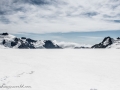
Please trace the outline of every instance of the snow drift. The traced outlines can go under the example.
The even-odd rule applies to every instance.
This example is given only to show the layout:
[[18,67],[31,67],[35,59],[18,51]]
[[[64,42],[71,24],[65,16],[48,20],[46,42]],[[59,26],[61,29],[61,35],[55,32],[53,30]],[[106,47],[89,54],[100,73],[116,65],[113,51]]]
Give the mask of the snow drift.
[[13,88],[9,89],[5,88],[0,88],[0,90],[120,90],[120,55],[119,57],[120,50],[112,50],[108,49],[100,50],[95,49],[83,50],[77,50],[71,49],[65,50],[67,49],[60,50],[62,49],[50,50],[44,50],[46,49],[40,50],[37,49],[33,50],[27,49],[23,50],[17,49],[1,49],[0,58],[0,86],[17,86],[22,85],[27,86],[31,86],[31,88]]

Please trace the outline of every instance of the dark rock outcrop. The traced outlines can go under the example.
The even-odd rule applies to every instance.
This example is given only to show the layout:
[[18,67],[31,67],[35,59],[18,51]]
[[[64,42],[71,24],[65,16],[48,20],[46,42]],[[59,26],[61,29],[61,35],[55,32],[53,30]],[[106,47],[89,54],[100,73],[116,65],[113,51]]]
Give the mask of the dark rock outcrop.
[[11,46],[13,47],[17,45],[19,43],[17,42],[21,40],[18,38],[14,38],[14,41],[11,42]]
[[21,37],[21,39],[26,39],[26,37]]
[[113,44],[113,38],[109,37],[105,37],[102,42],[91,47],[92,48],[105,48],[110,45]]
[[120,40],[120,37],[116,38],[119,40]]
[[4,39],[2,43],[4,45],[6,42]]
[[13,47],[17,45],[18,42],[11,42],[11,46]]
[[16,42],[20,41],[20,39],[18,38],[14,38],[15,43]]
[[25,43],[21,43],[21,45],[17,48],[22,49],[35,49],[34,45],[32,44],[30,44],[26,42]]
[[7,33],[3,33],[0,35],[10,35]]
[[34,40],[33,40],[29,38],[28,38],[25,40],[29,43],[34,43],[38,41]]
[[52,49],[55,48],[53,49],[58,48],[62,48],[57,45],[54,45],[52,41],[50,40],[45,40],[44,42],[45,44],[43,46],[48,49]]

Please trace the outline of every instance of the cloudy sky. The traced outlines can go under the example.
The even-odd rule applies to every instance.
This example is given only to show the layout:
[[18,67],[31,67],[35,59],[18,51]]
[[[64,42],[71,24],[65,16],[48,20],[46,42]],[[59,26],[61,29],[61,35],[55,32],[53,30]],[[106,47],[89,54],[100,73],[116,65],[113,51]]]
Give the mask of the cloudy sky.
[[[20,36],[26,35],[33,38],[38,39],[38,38],[45,39],[53,39],[69,41],[74,41],[79,42],[78,40],[82,39],[81,42],[84,41],[83,38],[88,38],[90,43],[94,43],[94,41],[97,41],[103,39],[103,36],[110,36],[117,37],[120,33],[120,0],[0,0],[0,32],[7,32]],[[67,35],[68,36],[70,37],[68,39]],[[87,43],[88,41],[84,42]]]

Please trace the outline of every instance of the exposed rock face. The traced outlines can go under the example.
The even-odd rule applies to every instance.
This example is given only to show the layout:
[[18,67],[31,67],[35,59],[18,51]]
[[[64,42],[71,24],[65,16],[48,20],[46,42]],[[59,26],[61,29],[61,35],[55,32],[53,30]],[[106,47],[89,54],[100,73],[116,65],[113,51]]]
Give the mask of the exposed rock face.
[[21,45],[17,48],[24,49],[35,49],[34,45],[26,42],[25,43],[21,43]]
[[4,45],[6,42],[4,39],[2,43]]
[[18,38],[14,38],[15,43],[16,42],[20,41],[20,39]]
[[34,40],[33,40],[29,38],[27,38],[26,41],[28,41],[30,43],[36,43],[38,41]]
[[13,47],[17,45],[19,43],[17,42],[21,40],[18,38],[14,38],[14,41],[11,41],[11,47]]
[[26,39],[26,37],[21,37],[21,39]]
[[120,40],[120,37],[116,38],[119,40]]
[[55,48],[62,48],[57,45],[54,45],[52,41],[48,40],[45,40],[44,43],[46,44],[42,45],[46,48],[50,48],[48,49]]
[[17,45],[18,42],[11,42],[11,46],[13,47]]
[[10,35],[7,33],[3,33],[0,35]]
[[102,42],[91,47],[92,48],[105,48],[110,45],[113,44],[113,38],[109,37],[105,37]]
[[[33,40],[29,38],[23,37],[19,40],[18,41],[22,44],[17,48],[24,49],[35,49],[35,47],[33,43],[36,43],[38,41],[34,40]],[[26,41],[21,40],[24,39]]]

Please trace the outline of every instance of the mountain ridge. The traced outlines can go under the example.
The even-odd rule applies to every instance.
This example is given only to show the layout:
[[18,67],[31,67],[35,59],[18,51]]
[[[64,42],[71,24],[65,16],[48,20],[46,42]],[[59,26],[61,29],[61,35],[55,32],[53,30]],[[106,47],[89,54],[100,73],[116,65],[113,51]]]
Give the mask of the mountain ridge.
[[6,33],[1,33],[0,36],[0,48],[7,48],[22,49],[64,49],[68,48],[77,49],[88,49],[92,48],[90,49],[103,48],[113,48],[120,49],[120,40],[119,36],[117,39],[114,39],[110,37],[109,36],[104,38],[103,41],[98,44],[96,44],[92,46],[86,45],[82,45],[75,43],[62,42],[58,42],[55,40],[34,40],[30,38],[23,37],[19,38],[13,35]]
[[55,40],[51,41],[53,40],[34,40],[30,38],[23,37],[19,38],[10,34],[6,33],[2,33],[1,35],[0,33],[0,44],[6,48],[11,48],[26,49],[57,49],[72,48],[88,48],[90,47],[81,46],[83,45],[78,45],[74,43],[72,43],[66,44],[68,43],[64,44],[60,43]]
[[105,37],[102,42],[101,42],[98,44],[93,45],[91,48],[113,48],[120,49],[120,38],[119,37],[116,39],[114,39],[108,36],[109,37]]

